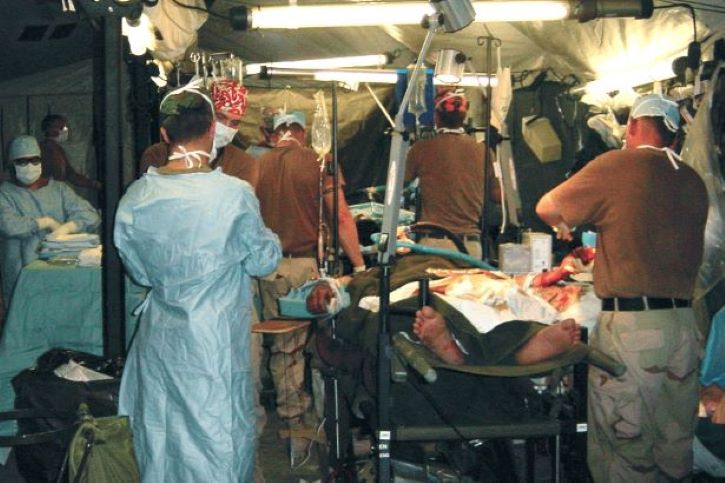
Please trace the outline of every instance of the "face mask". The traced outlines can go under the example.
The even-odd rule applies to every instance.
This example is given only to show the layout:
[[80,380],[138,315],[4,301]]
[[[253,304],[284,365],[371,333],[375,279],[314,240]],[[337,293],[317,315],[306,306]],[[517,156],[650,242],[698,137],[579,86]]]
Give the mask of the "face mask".
[[217,121],[216,124],[214,140],[214,145],[217,149],[222,148],[229,144],[237,133],[237,129],[229,127],[224,124]]
[[57,139],[60,143],[66,142],[69,138],[69,131],[68,129],[64,129],[59,135]]
[[24,166],[15,166],[16,179],[20,182],[25,185],[31,185],[40,178],[42,171],[42,165],[39,163],[35,164],[29,163]]

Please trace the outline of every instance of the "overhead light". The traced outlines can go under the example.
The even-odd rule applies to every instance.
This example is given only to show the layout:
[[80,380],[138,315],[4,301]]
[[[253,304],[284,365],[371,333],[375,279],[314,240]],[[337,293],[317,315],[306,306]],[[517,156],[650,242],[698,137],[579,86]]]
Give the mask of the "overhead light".
[[572,12],[573,16],[581,22],[586,22],[597,18],[620,17],[633,17],[637,19],[650,18],[653,12],[653,0],[581,0],[575,4]]
[[586,92],[593,95],[603,94],[664,80],[675,77],[672,67],[672,60],[668,59],[645,68],[638,68],[634,66],[624,67],[615,71],[611,71],[597,79],[586,84],[585,88]]
[[391,60],[389,54],[376,54],[372,55],[367,55],[305,60],[246,64],[245,69],[246,75],[250,75],[261,74],[262,68],[311,69],[332,69],[354,67],[381,66],[388,64]]
[[[240,30],[263,29],[290,29],[324,27],[343,27],[391,25],[419,25],[424,16],[442,13],[454,21],[454,27],[461,27],[459,20],[466,15],[458,15],[457,9],[450,9],[450,5],[459,5],[452,2],[431,2],[445,4],[439,7],[445,12],[436,11],[428,2],[388,2],[309,5],[301,6],[297,5],[266,7],[252,7],[240,6],[229,9],[233,28]],[[570,2],[566,0],[540,0],[526,1],[512,0],[510,1],[481,1],[473,3],[476,22],[489,22],[562,19],[570,15]],[[446,14],[447,10],[455,10]]]
[[[319,81],[337,81],[349,84],[361,83],[382,84],[396,84],[399,78],[399,74],[409,72],[405,69],[382,69],[378,70],[370,69],[336,69],[326,70],[304,69],[270,68],[265,68],[262,73],[268,76],[310,76]],[[496,86],[496,76],[489,76],[485,74],[464,74],[457,85],[464,87],[470,87],[487,86],[490,78],[491,85]],[[444,85],[444,84],[434,78],[434,85]]]
[[452,49],[440,49],[435,68],[434,78],[438,81],[444,84],[455,84],[460,82],[462,77],[465,65],[466,57],[462,52]]
[[129,19],[125,17],[122,20],[122,34],[128,37],[129,46],[132,54],[138,56],[144,56],[148,48],[153,50],[155,43],[155,37],[152,24],[149,18],[146,14],[142,14],[137,19]]
[[430,3],[434,8],[438,17],[438,22],[443,28],[444,32],[452,33],[460,30],[471,24],[475,17],[475,12],[470,1],[451,0],[430,0]]

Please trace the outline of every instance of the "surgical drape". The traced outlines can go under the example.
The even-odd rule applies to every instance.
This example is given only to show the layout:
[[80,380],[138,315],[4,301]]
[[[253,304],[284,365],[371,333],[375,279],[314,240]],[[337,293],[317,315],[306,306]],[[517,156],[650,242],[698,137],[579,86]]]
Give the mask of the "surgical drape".
[[131,347],[121,384],[119,412],[131,417],[135,449],[144,482],[183,481],[251,481],[254,458],[255,421],[250,352],[251,293],[250,276],[263,276],[273,271],[282,255],[278,237],[263,225],[254,191],[248,183],[225,175],[221,171],[174,174],[162,174],[152,167],[147,174],[131,186],[120,202],[116,218],[114,238],[127,271],[136,282],[150,288],[138,331]]

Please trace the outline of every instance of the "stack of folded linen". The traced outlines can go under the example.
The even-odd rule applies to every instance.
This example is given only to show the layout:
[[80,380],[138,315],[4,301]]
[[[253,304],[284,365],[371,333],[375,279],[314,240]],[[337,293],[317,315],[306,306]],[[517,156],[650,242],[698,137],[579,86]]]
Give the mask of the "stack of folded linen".
[[62,257],[66,258],[71,257],[78,257],[81,251],[85,249],[97,247],[100,243],[98,235],[86,233],[76,233],[78,234],[55,235],[49,234],[41,243],[41,247],[39,255],[40,258],[46,260]]
[[78,257],[78,265],[88,267],[96,266],[100,267],[102,259],[102,245],[98,245],[97,247],[85,249],[81,251]]

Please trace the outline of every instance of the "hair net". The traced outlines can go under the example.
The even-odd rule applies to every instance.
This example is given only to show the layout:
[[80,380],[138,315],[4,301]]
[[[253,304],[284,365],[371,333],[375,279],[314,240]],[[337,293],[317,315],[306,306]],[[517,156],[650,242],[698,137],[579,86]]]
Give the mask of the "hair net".
[[41,155],[41,151],[38,143],[35,137],[28,135],[21,135],[11,141],[8,154],[10,160],[13,161],[17,159],[25,158],[40,157]]
[[680,125],[680,115],[678,105],[674,100],[658,94],[650,94],[638,98],[634,103],[630,112],[630,117],[633,119],[644,117],[662,117],[665,125],[671,132],[677,132]]
[[219,80],[212,83],[211,91],[214,107],[216,111],[240,118],[245,114],[247,107],[247,98],[248,90],[238,82],[233,80]]
[[273,128],[275,130],[279,127],[283,125],[299,124],[303,129],[305,126],[305,116],[303,112],[299,111],[295,111],[290,113],[285,114],[281,114],[274,117]]

